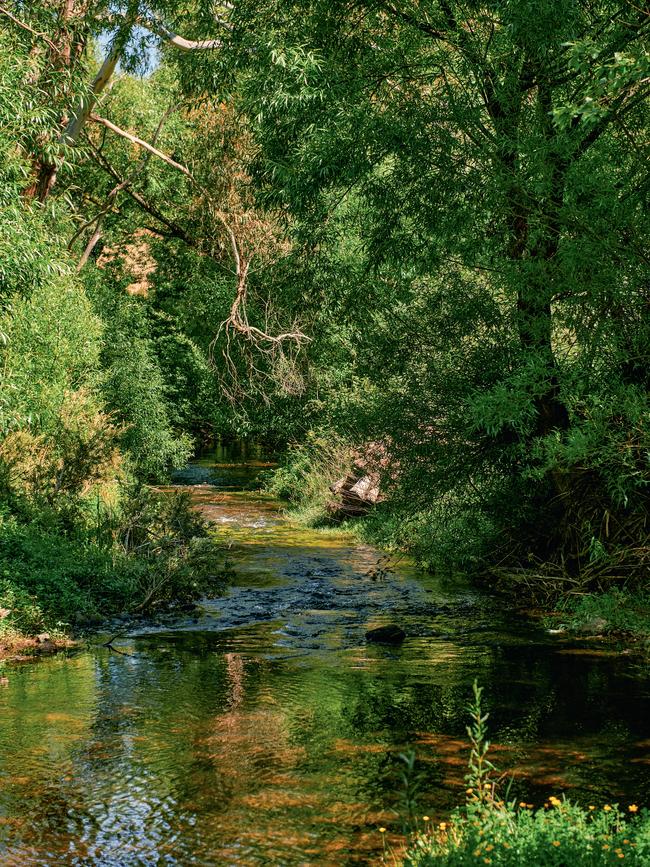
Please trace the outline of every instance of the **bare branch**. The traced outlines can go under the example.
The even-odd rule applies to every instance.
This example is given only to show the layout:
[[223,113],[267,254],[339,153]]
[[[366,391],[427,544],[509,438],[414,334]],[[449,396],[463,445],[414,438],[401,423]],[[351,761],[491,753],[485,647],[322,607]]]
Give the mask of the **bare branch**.
[[68,124],[62,138],[64,144],[73,145],[77,143],[82,129],[96,103],[98,97],[103,91],[113,75],[119,60],[119,51],[114,47],[105,58],[91,86],[90,92],[84,96]]
[[142,27],[149,30],[162,38],[177,48],[184,51],[190,51],[213,50],[223,47],[223,42],[220,38],[201,40],[189,40],[175,33],[169,28],[161,22],[151,19],[137,18],[136,23]]
[[161,159],[169,165],[185,174],[190,180],[194,180],[192,175],[189,169],[162,152],[149,143],[130,133],[122,129],[106,119],[94,114],[90,114],[89,119],[104,126],[118,135],[143,148]]

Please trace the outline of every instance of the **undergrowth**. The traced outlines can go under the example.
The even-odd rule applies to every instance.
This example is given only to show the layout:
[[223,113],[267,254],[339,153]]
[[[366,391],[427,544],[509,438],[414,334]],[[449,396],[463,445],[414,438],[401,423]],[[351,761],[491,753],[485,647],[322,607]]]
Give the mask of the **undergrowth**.
[[467,800],[464,806],[457,808],[446,822],[433,823],[429,820],[424,831],[414,836],[401,863],[405,867],[465,867],[485,864],[500,867],[601,867],[622,862],[637,866],[650,864],[650,812],[631,803],[625,810],[614,804],[597,809],[594,805],[580,806],[561,797],[551,796],[543,807],[533,810],[531,805],[508,799],[508,791],[502,792],[502,783],[488,757],[487,717],[482,708],[482,690],[475,683],[473,700],[469,708],[472,723],[468,728],[471,745],[467,780]]
[[191,602],[206,594],[216,595],[223,589],[227,576],[223,550],[199,516],[192,511],[186,495],[159,495],[145,487],[133,493],[118,516],[107,513],[100,516],[94,527],[76,525],[66,533],[60,515],[40,513],[31,521],[21,522],[14,516],[0,516],[0,635],[14,632],[30,636],[43,631],[62,632],[120,613],[136,614]]

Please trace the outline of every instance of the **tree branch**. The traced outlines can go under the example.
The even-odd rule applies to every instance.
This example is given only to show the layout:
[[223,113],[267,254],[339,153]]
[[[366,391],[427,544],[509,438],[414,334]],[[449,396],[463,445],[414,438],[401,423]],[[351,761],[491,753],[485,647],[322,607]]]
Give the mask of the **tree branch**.
[[[136,191],[128,185],[124,187],[124,191],[140,208],[169,229],[172,236],[177,238],[192,247],[196,247],[196,245],[182,226],[167,217]],[[95,157],[107,173],[111,175],[119,184],[124,180],[117,171],[99,151],[90,143],[92,149]]]
[[106,119],[94,114],[90,114],[89,119],[100,124],[136,145],[141,147],[159,158],[172,167],[180,171],[187,176],[190,180],[194,180],[193,176],[188,168],[177,162],[147,142],[134,135],[122,129]]
[[35,30],[12,14],[12,13],[3,7],[0,7],[0,14],[2,14],[9,18],[15,25],[44,41],[53,52],[59,53],[59,49],[57,47],[46,35]]
[[140,26],[151,31],[182,51],[190,51],[213,50],[223,47],[223,42],[219,38],[200,40],[189,40],[177,34],[161,22],[154,20],[141,18],[137,18],[136,23]]
[[116,68],[119,58],[119,52],[114,46],[104,60],[101,67],[92,83],[89,94],[81,99],[80,104],[71,118],[62,137],[64,144],[73,145],[77,143],[81,131],[100,95],[110,80]]

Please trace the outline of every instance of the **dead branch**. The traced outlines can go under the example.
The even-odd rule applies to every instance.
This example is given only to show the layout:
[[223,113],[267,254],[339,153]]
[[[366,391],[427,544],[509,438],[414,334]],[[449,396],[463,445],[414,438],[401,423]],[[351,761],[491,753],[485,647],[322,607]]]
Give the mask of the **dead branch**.
[[188,168],[177,162],[149,143],[141,139],[137,136],[126,131],[117,126],[110,121],[95,114],[90,113],[89,119],[104,126],[132,143],[143,148],[161,159],[169,165],[185,174],[190,180],[194,180],[192,175]]

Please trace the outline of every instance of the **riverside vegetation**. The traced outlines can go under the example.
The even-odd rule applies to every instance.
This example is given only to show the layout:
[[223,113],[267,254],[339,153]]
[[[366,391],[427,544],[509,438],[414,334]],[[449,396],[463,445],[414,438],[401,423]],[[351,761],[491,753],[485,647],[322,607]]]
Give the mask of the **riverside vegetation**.
[[469,708],[472,724],[468,727],[471,749],[467,779],[467,804],[455,811],[448,821],[433,826],[427,818],[425,832],[416,836],[402,863],[408,867],[426,867],[430,865],[461,867],[466,865],[489,864],[517,867],[526,863],[538,867],[597,867],[619,863],[624,860],[629,864],[644,865],[650,857],[650,812],[633,803],[624,808],[607,804],[598,809],[593,805],[579,806],[552,795],[545,804],[534,810],[534,804],[509,802],[507,792],[501,793],[505,786],[488,757],[487,716],[482,705],[482,688],[474,683],[474,701]]
[[[219,436],[252,436],[285,453],[280,468],[266,483],[314,525],[327,520],[331,484],[358,465],[377,480],[382,498],[355,531],[391,551],[406,551],[428,568],[468,574],[526,602],[560,610],[559,625],[650,635],[647,598],[650,561],[648,189],[649,10],[627,0],[569,0],[411,3],[406,0],[219,2],[215,0],[8,1],[0,9],[0,641],[44,631],[65,633],[89,620],[187,602],[219,591],[225,580],[221,542],[182,501],[155,492],[203,444]],[[544,836],[563,815],[590,835],[593,826],[569,805],[547,815],[503,814],[523,834]],[[448,838],[459,851],[473,839],[472,822]],[[438,857],[434,840],[419,859]]]

